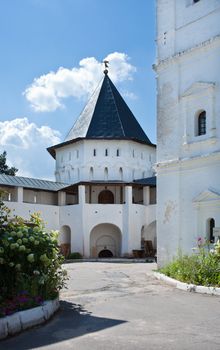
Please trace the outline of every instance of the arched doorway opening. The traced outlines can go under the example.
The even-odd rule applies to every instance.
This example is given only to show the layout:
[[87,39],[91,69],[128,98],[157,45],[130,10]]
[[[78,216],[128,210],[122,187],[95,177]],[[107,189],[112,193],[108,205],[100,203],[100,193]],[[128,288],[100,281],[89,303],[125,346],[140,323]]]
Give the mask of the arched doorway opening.
[[99,258],[109,258],[113,257],[113,253],[109,250],[107,249],[103,249],[98,255]]
[[153,246],[156,250],[157,246],[157,242],[156,225],[156,221],[152,221],[148,226],[142,226],[141,233],[141,240],[148,241],[152,241]]
[[98,203],[101,204],[114,204],[114,197],[113,193],[109,190],[104,190],[100,192],[98,198]]
[[119,257],[121,253],[121,233],[120,229],[116,226],[112,224],[104,223],[106,224],[100,224],[96,226],[91,230],[90,237],[90,256],[93,257]]
[[65,225],[60,228],[60,234],[59,238],[60,244],[60,250],[62,254],[66,257],[70,254],[71,250],[71,230],[69,226]]

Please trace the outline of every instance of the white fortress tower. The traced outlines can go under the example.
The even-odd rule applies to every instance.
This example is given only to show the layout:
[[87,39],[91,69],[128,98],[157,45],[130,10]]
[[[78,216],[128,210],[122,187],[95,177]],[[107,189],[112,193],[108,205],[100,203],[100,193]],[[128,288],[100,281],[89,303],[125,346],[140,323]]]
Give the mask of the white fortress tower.
[[171,260],[180,248],[185,253],[191,253],[199,235],[213,242],[215,238],[213,232],[213,227],[220,227],[220,0],[157,0],[157,61],[155,65],[155,70],[157,74],[157,106],[158,110],[157,141],[157,209],[158,261],[160,266]]
[[37,211],[41,213],[49,229],[56,229],[60,231],[59,239],[61,249],[66,256],[71,252],[78,252],[85,257],[127,257],[148,255],[152,254],[156,247],[156,179],[152,165],[156,162],[156,145],[152,144],[109,77],[106,68],[103,78],[63,142],[47,149],[56,161],[56,182],[39,179],[19,177],[0,174],[0,188],[5,191],[5,201],[7,206],[13,210],[13,214],[21,216],[28,219],[30,214]]

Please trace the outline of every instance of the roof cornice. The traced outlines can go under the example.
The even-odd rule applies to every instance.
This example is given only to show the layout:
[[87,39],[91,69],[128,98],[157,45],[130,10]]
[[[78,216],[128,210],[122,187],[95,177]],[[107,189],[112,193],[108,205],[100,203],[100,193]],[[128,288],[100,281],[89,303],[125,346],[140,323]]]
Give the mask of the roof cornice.
[[173,64],[175,62],[179,59],[188,55],[192,54],[197,51],[205,48],[210,45],[214,45],[220,43],[220,35],[217,35],[195,46],[185,50],[179,52],[163,60],[160,60],[152,66],[155,71],[158,72],[163,69],[167,67],[169,64]]

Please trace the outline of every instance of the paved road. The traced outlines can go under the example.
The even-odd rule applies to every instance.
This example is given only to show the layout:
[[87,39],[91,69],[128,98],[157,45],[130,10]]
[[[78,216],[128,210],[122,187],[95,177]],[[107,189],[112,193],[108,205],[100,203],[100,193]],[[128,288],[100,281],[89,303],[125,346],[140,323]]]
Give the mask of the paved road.
[[45,325],[32,329],[12,338],[0,342],[0,350],[25,350],[29,349],[54,350],[132,350],[180,350],[198,350],[220,350],[220,298],[218,297],[187,293],[166,285],[154,279],[151,270],[157,266],[153,264],[91,263],[87,263],[76,263],[66,265],[70,275],[69,288],[61,294],[62,304],[61,309],[52,320]]

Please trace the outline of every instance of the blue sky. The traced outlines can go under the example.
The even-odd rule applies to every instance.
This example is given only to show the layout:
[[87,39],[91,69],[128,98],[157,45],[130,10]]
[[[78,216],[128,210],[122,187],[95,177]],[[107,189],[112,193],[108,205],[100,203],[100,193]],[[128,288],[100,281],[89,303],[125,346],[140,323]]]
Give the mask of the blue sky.
[[46,147],[63,139],[81,111],[90,93],[100,78],[98,72],[103,70],[99,64],[107,56],[113,59],[110,63],[110,76],[152,142],[155,142],[155,111],[156,107],[155,76],[152,68],[155,58],[155,12],[153,0],[114,0],[108,1],[96,0],[0,0],[0,43],[1,47],[0,68],[0,151],[7,150],[9,162],[18,167],[21,175],[49,178],[53,178],[54,162],[45,150]]

